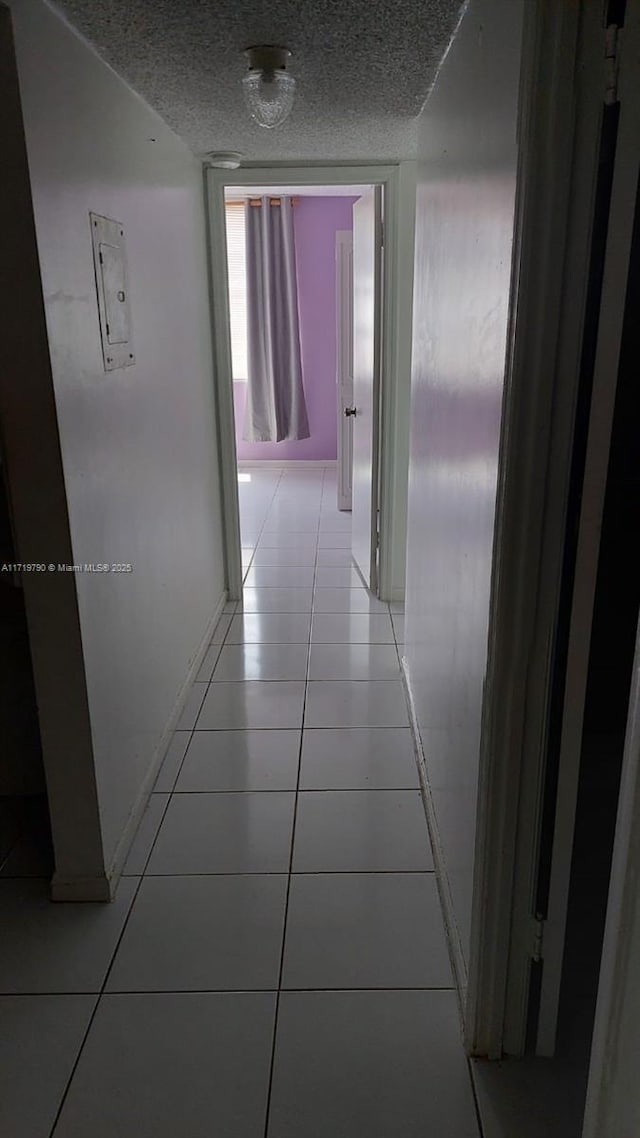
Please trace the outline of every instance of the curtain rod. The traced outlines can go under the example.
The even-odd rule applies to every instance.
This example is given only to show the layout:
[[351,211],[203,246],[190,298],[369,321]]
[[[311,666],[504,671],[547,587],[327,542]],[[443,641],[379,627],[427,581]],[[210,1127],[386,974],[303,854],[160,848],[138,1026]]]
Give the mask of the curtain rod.
[[[262,198],[248,198],[233,200],[225,199],[225,205],[242,206],[247,200],[252,207],[262,207]],[[269,204],[275,206],[280,206],[282,201],[281,197],[269,197]],[[299,197],[292,197],[291,200],[293,207],[299,204]]]

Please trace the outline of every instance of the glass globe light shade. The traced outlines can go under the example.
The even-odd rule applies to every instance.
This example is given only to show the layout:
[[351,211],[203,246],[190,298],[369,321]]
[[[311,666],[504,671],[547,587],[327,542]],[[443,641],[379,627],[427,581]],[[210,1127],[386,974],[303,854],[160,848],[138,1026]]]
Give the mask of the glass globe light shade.
[[284,122],[292,108],[295,89],[295,79],[283,69],[272,70],[252,69],[242,80],[245,102],[250,115],[258,125],[267,128],[274,128]]

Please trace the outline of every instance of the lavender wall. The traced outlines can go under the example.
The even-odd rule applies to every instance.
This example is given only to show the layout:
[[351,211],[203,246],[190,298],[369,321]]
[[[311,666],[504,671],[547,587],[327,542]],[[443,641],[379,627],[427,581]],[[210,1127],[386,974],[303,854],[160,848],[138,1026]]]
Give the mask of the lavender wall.
[[300,197],[294,211],[298,282],[299,312],[304,386],[311,434],[310,439],[275,443],[249,443],[242,440],[246,383],[234,382],[234,398],[238,460],[269,460],[280,461],[303,460],[334,460],[337,455],[336,393],[335,234],[337,230],[352,229],[352,197]]

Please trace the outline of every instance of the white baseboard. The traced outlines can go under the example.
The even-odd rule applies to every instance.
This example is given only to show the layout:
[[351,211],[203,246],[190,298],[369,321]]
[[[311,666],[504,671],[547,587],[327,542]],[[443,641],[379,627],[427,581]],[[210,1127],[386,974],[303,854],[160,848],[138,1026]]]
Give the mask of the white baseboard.
[[220,598],[190,665],[151,761],[148,770],[115,851],[111,864],[104,877],[94,878],[79,877],[63,878],[54,873],[51,885],[51,898],[56,901],[108,901],[113,899],[130,848],[134,838],[188,695],[210,643],[215,628],[225,607],[227,597],[226,590]]
[[435,873],[443,916],[451,964],[458,993],[461,1018],[463,1023],[467,984],[467,969],[455,916],[452,897],[427,770],[426,761],[413,695],[407,658],[403,656],[401,660],[401,667],[406,696],[408,702],[410,723],[415,750],[423,800],[434,860]]
[[280,460],[276,459],[268,460],[242,460],[238,459],[237,463],[238,471],[247,468],[301,468],[308,469],[335,468],[337,465],[337,460]]

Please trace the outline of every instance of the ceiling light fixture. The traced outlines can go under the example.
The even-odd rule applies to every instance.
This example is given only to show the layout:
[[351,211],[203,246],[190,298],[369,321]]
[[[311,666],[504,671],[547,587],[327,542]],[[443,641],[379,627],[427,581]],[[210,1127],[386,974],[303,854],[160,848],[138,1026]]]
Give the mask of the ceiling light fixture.
[[254,121],[259,125],[266,128],[273,128],[282,124],[288,116],[292,108],[295,89],[295,79],[285,70],[291,53],[288,49],[274,46],[256,46],[246,50],[249,70],[242,81],[244,96],[247,108]]

